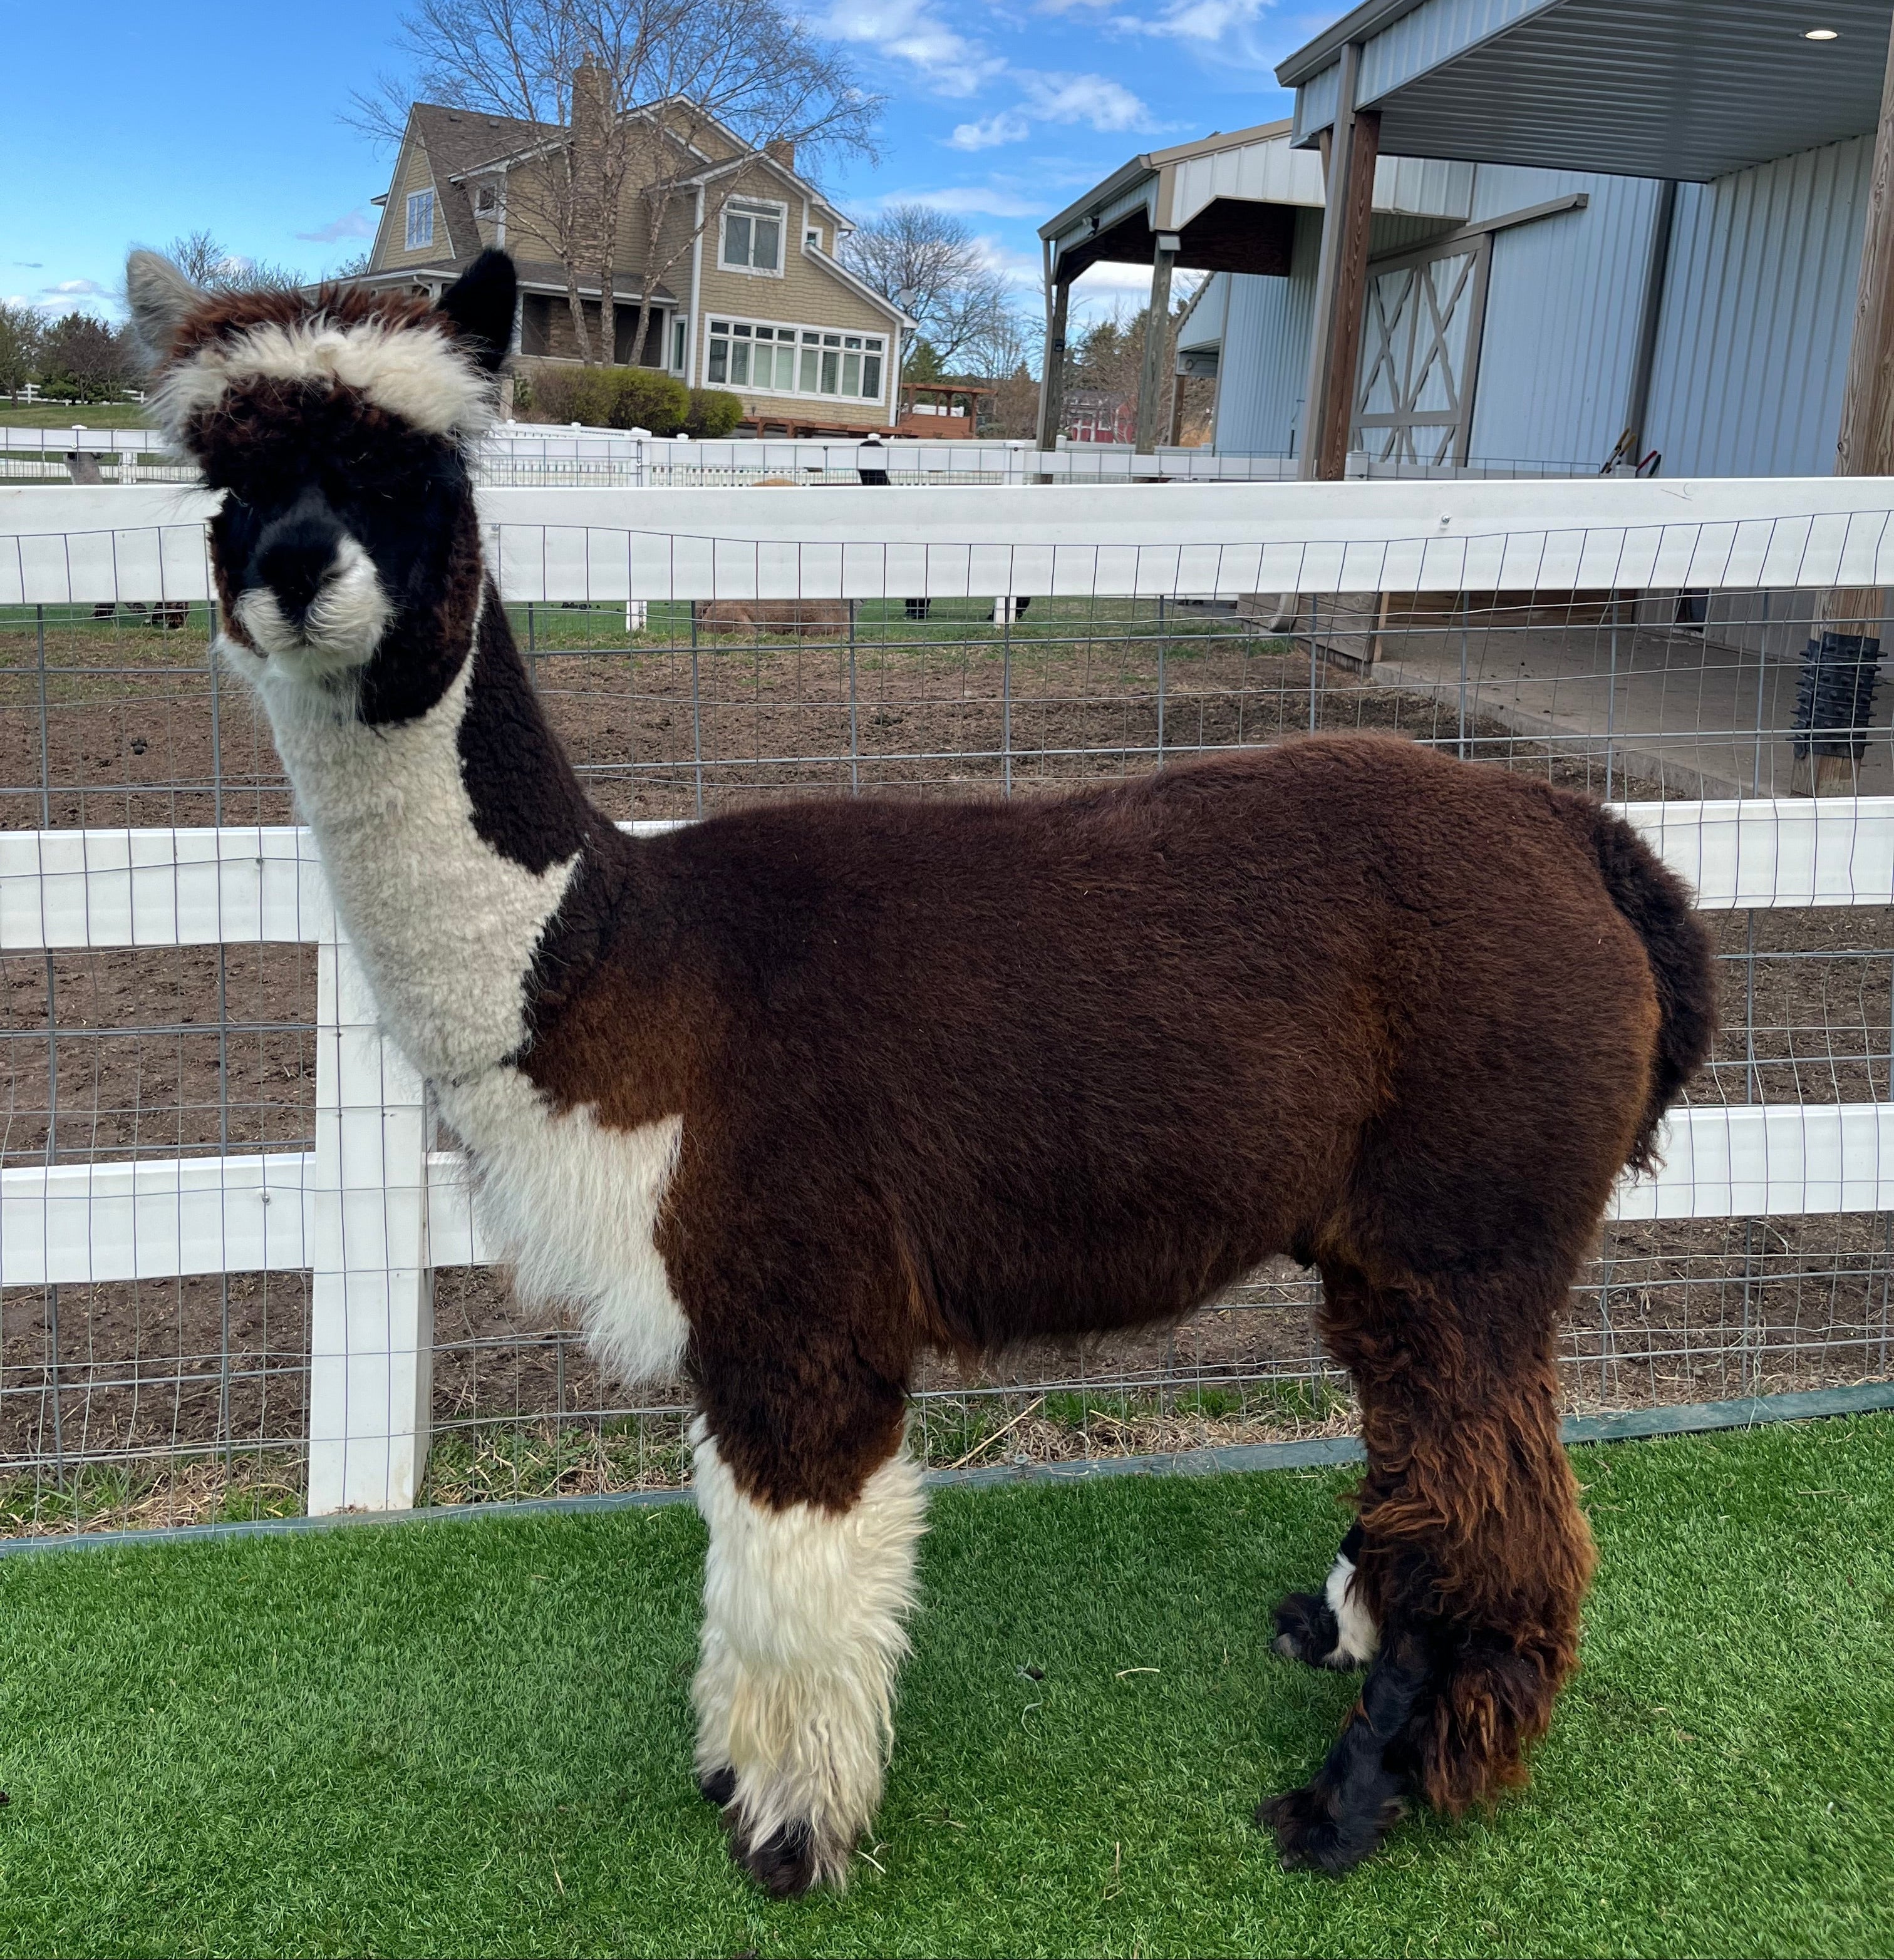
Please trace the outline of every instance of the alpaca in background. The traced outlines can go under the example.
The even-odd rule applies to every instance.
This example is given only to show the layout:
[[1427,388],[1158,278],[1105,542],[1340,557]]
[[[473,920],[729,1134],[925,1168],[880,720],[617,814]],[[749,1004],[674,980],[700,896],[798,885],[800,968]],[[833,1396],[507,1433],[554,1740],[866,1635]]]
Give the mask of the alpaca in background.
[[1314,1780],[1263,1808],[1284,1861],[1342,1869],[1367,1853],[1411,1794],[1454,1812],[1514,1782],[1571,1668],[1593,1552],[1558,1437],[1554,1367],[1556,1320],[1620,1168],[1647,1161],[1660,1118],[1708,1048],[1711,967],[1687,893],[1628,830],[1584,797],[1386,738],[1313,737],[1055,798],[785,803],[635,841],[592,807],[543,716],[489,575],[461,443],[487,419],[514,310],[511,264],[489,252],[440,301],[346,290],[205,295],[151,254],[133,256],[129,288],[165,425],[224,497],[211,536],[228,661],[256,689],[380,1013],[465,1144],[524,1296],[575,1302],[604,1364],[625,1379],[683,1370],[695,1391],[696,1492],[710,1532],[696,1704],[698,1775],[744,1866],[775,1892],[839,1882],[879,1801],[924,1510],[902,1438],[917,1357],[1177,1319],[1278,1252],[1321,1268],[1326,1341],[1354,1374],[1369,1458],[1358,1518],[1323,1595],[1294,1595],[1278,1615],[1283,1650],[1316,1665],[1368,1666],[1361,1698]]

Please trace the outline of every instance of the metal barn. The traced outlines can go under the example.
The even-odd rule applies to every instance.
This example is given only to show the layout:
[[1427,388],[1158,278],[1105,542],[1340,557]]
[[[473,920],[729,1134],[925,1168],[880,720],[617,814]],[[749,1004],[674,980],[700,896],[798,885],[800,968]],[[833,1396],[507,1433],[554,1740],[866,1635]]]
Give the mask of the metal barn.
[[[1278,78],[1297,93],[1292,124],[1247,133],[1255,147],[1304,164],[1303,193],[1247,212],[1274,225],[1284,263],[1267,271],[1190,257],[1186,235],[1176,262],[1214,271],[1179,339],[1191,370],[1218,375],[1215,444],[1223,453],[1297,454],[1310,475],[1340,474],[1310,453],[1311,388],[1336,369],[1331,447],[1405,464],[1594,472],[1618,456],[1669,476],[1829,473],[1835,463],[1889,33],[1889,0],[1666,0],[1631,10],[1605,0],[1367,0],[1281,64]],[[1045,227],[1049,279],[1099,256],[1151,258],[1152,250],[1119,250],[1127,177],[1150,179],[1149,210],[1182,234],[1183,189],[1221,140],[1141,158]],[[1366,158],[1375,186],[1364,266],[1350,267],[1345,224],[1324,224],[1325,174],[1345,215],[1348,172]],[[1424,205],[1389,196],[1391,186],[1444,166]],[[1350,140],[1331,154],[1338,116]]]

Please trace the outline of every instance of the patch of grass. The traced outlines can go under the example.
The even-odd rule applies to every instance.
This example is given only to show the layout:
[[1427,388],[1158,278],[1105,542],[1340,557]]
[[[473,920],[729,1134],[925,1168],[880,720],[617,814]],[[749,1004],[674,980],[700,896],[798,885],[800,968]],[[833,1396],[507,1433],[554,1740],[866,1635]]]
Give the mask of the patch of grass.
[[1149,1481],[947,1496],[936,1503],[887,1803],[848,1895],[772,1906],[740,1881],[688,1777],[688,1714],[702,1538],[689,1510],[345,1531],[274,1540],[9,1559],[2,1564],[0,1951],[18,1953],[1686,1953],[1886,1952],[1894,1944],[1894,1418],[1578,1452],[1604,1560],[1580,1675],[1539,1757],[1535,1788],[1485,1822],[1405,1823],[1379,1860],[1342,1883],[1281,1872],[1249,1818],[1256,1799],[1313,1768],[1356,1688],[1269,1652],[1269,1602],[1325,1570],[1344,1519],[1334,1475]]
[[275,1453],[266,1457],[205,1454],[186,1457],[137,1459],[122,1462],[84,1462],[72,1466],[62,1478],[44,1472],[0,1477],[0,1537],[59,1535],[79,1532],[155,1529],[184,1524],[240,1522],[299,1515],[305,1510],[304,1466],[298,1453]]
[[12,403],[0,402],[0,425],[70,430],[76,423],[91,429],[133,428],[149,425],[145,406],[136,402],[78,404],[43,402]]
[[438,1430],[432,1438],[421,1503],[425,1506],[484,1503],[676,1488],[689,1481],[690,1454],[685,1440],[686,1411],[674,1414],[614,1418],[595,1425],[556,1423],[483,1424],[476,1428]]

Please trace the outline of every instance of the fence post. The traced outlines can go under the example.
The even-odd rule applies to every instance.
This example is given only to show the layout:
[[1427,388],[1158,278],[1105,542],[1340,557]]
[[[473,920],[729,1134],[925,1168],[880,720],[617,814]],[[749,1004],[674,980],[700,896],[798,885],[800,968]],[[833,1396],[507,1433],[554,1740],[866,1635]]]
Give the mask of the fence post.
[[311,1214],[312,1281],[308,1512],[409,1509],[414,1503],[426,1462],[431,1400],[432,1288],[427,1236],[427,1115],[422,1080],[380,1031],[367,978],[345,942],[329,935],[319,942],[315,1182]]

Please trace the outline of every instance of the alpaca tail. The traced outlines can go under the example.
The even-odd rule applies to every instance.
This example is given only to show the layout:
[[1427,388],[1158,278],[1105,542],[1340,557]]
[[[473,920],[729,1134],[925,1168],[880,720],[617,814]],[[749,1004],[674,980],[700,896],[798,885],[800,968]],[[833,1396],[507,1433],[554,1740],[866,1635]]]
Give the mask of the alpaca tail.
[[1635,1171],[1652,1169],[1656,1132],[1668,1107],[1708,1056],[1716,1025],[1715,978],[1711,934],[1694,909],[1692,892],[1629,826],[1586,797],[1568,793],[1561,798],[1566,820],[1595,854],[1600,875],[1612,902],[1642,940],[1655,985],[1661,1014],[1649,1094],[1628,1162]]

